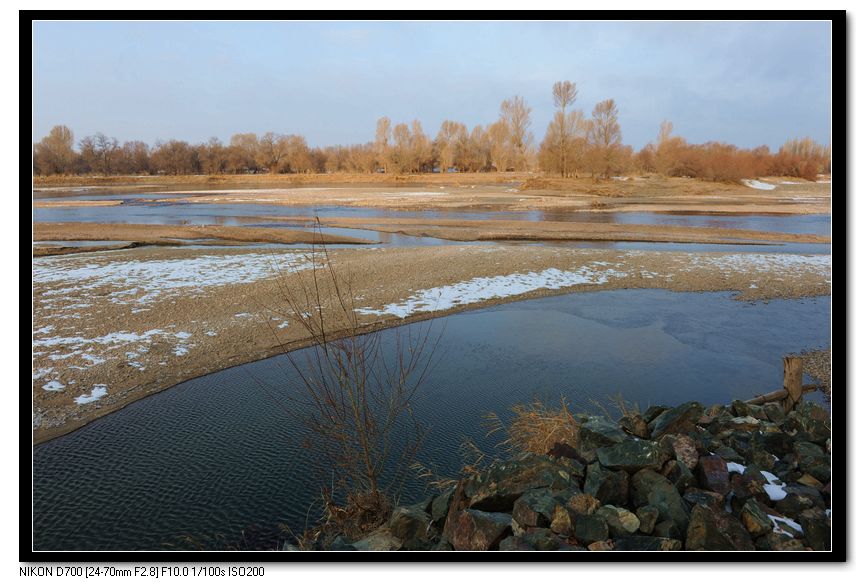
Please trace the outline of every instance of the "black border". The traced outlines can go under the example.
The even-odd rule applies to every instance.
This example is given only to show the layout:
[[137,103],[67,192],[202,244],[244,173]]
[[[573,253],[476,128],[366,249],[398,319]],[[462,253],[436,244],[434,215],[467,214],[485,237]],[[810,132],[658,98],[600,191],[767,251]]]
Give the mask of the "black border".
[[[187,14],[162,10],[133,12],[46,10],[20,10],[19,15],[20,38],[30,40],[30,59],[24,50],[20,58],[21,71],[32,70],[32,21],[39,20],[355,20],[590,20],[703,21],[708,20],[831,21],[832,39],[832,141],[844,148],[843,155],[833,157],[833,214],[845,220],[833,222],[832,239],[844,241],[833,249],[833,258],[840,254],[844,259],[834,262],[844,267],[833,273],[833,314],[841,324],[841,332],[831,336],[840,338],[843,349],[835,350],[833,409],[833,470],[835,494],[833,498],[833,546],[830,552],[507,552],[266,552],[181,551],[177,552],[139,551],[36,551],[32,549],[32,399],[19,398],[19,561],[30,565],[95,563],[124,564],[228,563],[243,564],[334,562],[352,563],[365,562],[560,562],[718,562],[731,563],[754,562],[843,562],[847,560],[848,540],[847,508],[848,414],[846,383],[848,340],[847,313],[847,224],[850,220],[847,210],[848,115],[848,17],[844,10],[717,11],[484,11],[481,19],[470,13],[423,11],[356,11],[328,12],[328,19],[315,10],[280,11],[216,11],[194,12],[194,18],[184,18]],[[29,160],[21,156],[20,192],[32,191],[32,183],[25,183],[33,173]],[[32,149],[31,124],[20,124],[20,152]],[[23,373],[32,366],[22,362],[19,380],[22,395],[28,393],[33,381]],[[32,232],[32,225],[20,214],[21,249],[31,248],[23,233]],[[21,103],[30,103],[32,120],[32,83],[21,83]],[[22,336],[32,335],[32,329],[21,329]],[[19,119],[27,115],[23,104],[19,111]],[[28,269],[22,260],[21,279]],[[21,312],[28,309],[22,298]],[[30,498],[24,498],[24,491],[30,491]]]

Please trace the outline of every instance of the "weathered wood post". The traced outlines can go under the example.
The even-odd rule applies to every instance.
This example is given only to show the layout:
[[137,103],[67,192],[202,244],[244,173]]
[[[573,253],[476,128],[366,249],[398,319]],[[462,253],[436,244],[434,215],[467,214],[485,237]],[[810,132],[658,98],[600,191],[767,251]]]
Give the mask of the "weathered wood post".
[[783,404],[786,412],[789,412],[801,398],[803,392],[802,385],[803,363],[800,357],[793,356],[783,357],[784,369],[784,388],[787,392],[787,396],[784,400]]

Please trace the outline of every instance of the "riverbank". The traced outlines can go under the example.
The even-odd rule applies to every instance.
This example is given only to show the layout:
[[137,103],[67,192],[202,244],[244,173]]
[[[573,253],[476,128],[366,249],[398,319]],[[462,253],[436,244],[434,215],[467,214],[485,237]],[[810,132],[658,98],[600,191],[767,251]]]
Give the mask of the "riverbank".
[[[286,308],[285,294],[310,288],[313,261],[308,252],[218,249],[143,248],[114,252],[33,260],[34,308],[33,372],[34,382],[34,443],[42,442],[68,432],[143,397],[201,375],[306,345],[307,339]],[[739,299],[750,301],[831,294],[831,257],[821,256],[625,251],[492,245],[423,248],[339,249],[328,252],[336,273],[350,280],[360,324],[369,331],[466,310],[533,297],[603,289],[652,288],[680,291],[734,291]],[[333,332],[343,329],[334,317]]]
[[[483,465],[419,504],[394,508],[388,519],[362,524],[335,517],[299,538],[303,549],[347,551],[443,550],[472,551],[805,551],[831,550],[831,421],[828,411],[813,403],[801,402],[789,412],[776,402],[755,407],[736,400],[730,405],[706,405],[693,401],[675,407],[653,406],[643,411],[625,411],[619,420],[555,409],[517,407],[517,419],[508,429],[513,457]],[[298,550],[291,540],[281,549]]]

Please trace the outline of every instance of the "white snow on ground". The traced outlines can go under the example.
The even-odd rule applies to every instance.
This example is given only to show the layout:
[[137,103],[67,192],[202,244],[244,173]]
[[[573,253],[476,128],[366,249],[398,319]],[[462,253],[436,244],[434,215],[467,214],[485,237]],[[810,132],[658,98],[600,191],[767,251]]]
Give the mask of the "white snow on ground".
[[539,289],[557,289],[582,284],[601,284],[606,282],[609,277],[620,277],[626,274],[609,269],[597,271],[589,267],[583,267],[572,271],[563,271],[553,268],[547,269],[541,272],[520,273],[491,277],[480,277],[450,285],[421,290],[402,302],[387,305],[380,309],[362,308],[355,310],[362,315],[393,315],[400,318],[404,318],[416,312],[426,312],[450,309],[455,306],[518,295]]
[[772,501],[778,501],[784,499],[787,494],[783,487],[787,485],[779,480],[780,479],[773,474],[767,471],[761,471],[761,473],[767,480],[769,484],[763,486],[767,494]]
[[83,395],[75,398],[75,402],[80,405],[89,403],[94,402],[98,400],[107,394],[107,386],[103,384],[96,384],[89,395]]
[[717,266],[732,272],[739,272],[750,269],[759,272],[779,272],[783,270],[793,270],[797,272],[808,271],[831,274],[832,259],[830,255],[799,255],[783,253],[760,254],[756,253],[740,253],[736,254],[714,255],[691,254],[691,265],[696,266]]
[[744,474],[745,467],[739,463],[731,462],[727,463],[728,472],[736,472],[740,474]]
[[34,380],[39,379],[45,376],[53,371],[53,367],[46,368],[42,368],[38,369],[33,372],[32,377]]
[[743,179],[742,183],[751,188],[763,190],[773,190],[777,187],[775,185],[763,182],[756,180]]
[[93,338],[85,338],[80,336],[68,337],[54,337],[42,340],[33,340],[33,346],[82,345],[90,343],[105,345],[136,342],[143,341],[150,341],[151,336],[167,333],[160,329],[154,329],[140,334],[129,332],[116,332]]
[[61,391],[66,387],[57,380],[53,380],[42,386],[42,388],[47,391]]
[[788,531],[778,526],[782,522],[800,533],[803,533],[803,529],[801,525],[789,518],[768,514],[768,516],[774,525],[773,530],[774,533],[778,533],[786,535],[792,538],[794,535]]
[[[186,294],[199,291],[203,288],[238,283],[245,283],[281,274],[288,274],[310,267],[309,262],[302,253],[288,253],[279,255],[254,253],[235,255],[203,255],[191,258],[132,261],[113,261],[102,264],[86,259],[71,257],[46,257],[33,260],[33,283],[64,284],[69,286],[46,291],[42,295],[56,295],[66,297],[78,291],[84,291],[110,286],[117,288],[111,295],[111,301],[120,304],[138,303],[143,304],[178,290]],[[139,292],[144,294],[137,299],[132,296]]]

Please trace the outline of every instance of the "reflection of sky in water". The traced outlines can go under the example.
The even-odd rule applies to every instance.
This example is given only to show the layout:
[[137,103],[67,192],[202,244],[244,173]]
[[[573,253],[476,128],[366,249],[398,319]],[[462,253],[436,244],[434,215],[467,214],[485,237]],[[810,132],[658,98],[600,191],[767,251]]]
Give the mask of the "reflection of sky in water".
[[[566,295],[508,304],[433,320],[432,334],[443,333],[433,369],[415,406],[415,415],[431,428],[419,460],[446,475],[454,475],[462,461],[457,448],[465,435],[487,452],[496,452],[480,420],[490,410],[507,419],[510,406],[537,398],[556,405],[563,394],[575,409],[597,410],[592,403],[618,393],[644,407],[653,404],[675,404],[694,399],[724,403],[777,389],[782,381],[782,355],[830,345],[829,297],[750,304],[731,300],[726,293],[675,293],[657,290],[619,290]],[[37,549],[159,549],[187,534],[204,545],[238,543],[241,530],[258,532],[260,547],[273,547],[279,534],[278,522],[301,530],[318,495],[318,483],[330,473],[317,471],[318,461],[300,445],[305,434],[285,403],[298,382],[284,355],[201,377],[137,402],[71,434],[34,449],[35,537]],[[419,482],[411,481],[402,499],[406,504],[423,496]],[[384,347],[392,346],[398,330],[386,330],[383,336]],[[419,331],[425,324],[414,324],[410,330]]]

